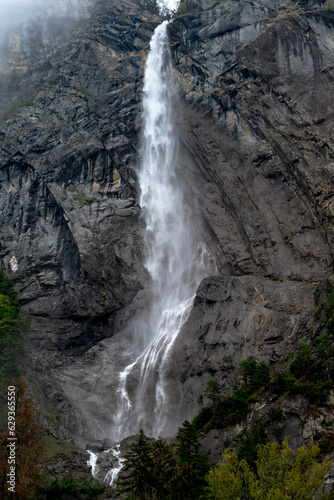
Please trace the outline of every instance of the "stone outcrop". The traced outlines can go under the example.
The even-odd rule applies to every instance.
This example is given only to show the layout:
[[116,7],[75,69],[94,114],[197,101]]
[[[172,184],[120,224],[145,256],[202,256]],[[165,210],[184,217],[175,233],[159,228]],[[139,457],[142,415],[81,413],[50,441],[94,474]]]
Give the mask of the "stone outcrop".
[[[179,181],[183,186],[188,210],[196,214],[196,231],[201,230],[217,265],[217,276],[207,278],[200,286],[189,318],[175,345],[168,374],[172,380],[170,398],[180,398],[172,408],[176,425],[197,410],[196,400],[209,378],[216,377],[228,392],[238,380],[238,362],[251,355],[270,364],[272,370],[285,365],[302,335],[299,322],[312,312],[314,284],[333,273],[333,181],[334,177],[333,124],[333,56],[334,12],[318,2],[240,1],[193,0],[193,9],[169,23],[169,31],[177,90],[173,98],[179,136]],[[0,256],[3,269],[14,280],[25,313],[31,316],[30,342],[47,353],[39,365],[37,353],[32,349],[31,360],[43,380],[50,376],[58,390],[49,396],[57,411],[57,425],[48,424],[51,432],[74,437],[79,444],[106,436],[110,427],[114,404],[115,381],[129,344],[129,326],[138,311],[145,307],[147,276],[142,260],[143,223],[140,217],[136,171],[140,149],[140,135],[142,78],[149,40],[160,18],[140,9],[130,0],[98,1],[84,27],[77,27],[67,45],[28,68],[24,74],[8,74],[2,78],[0,176]],[[285,425],[298,427],[298,436],[305,439],[309,413],[291,410]]]
[[221,253],[219,262],[236,274],[258,273],[270,277],[312,281],[332,273],[333,263],[332,253],[333,233],[331,201],[333,178],[333,138],[330,124],[333,120],[333,106],[331,95],[333,73],[330,34],[333,27],[333,12],[321,9],[307,11],[298,3],[289,3],[278,6],[271,2],[267,8],[254,2],[245,2],[243,10],[238,2],[229,2],[227,9],[221,5],[176,19],[170,29],[176,73],[180,83],[180,95],[184,104],[182,129],[183,149],[181,164],[188,179],[193,172],[195,179],[200,179],[195,186],[206,221],[217,238]]
[[[149,18],[132,3],[125,1],[117,4],[112,16],[101,2],[92,15],[88,29],[79,27],[71,44],[46,61],[34,66],[23,76],[13,76],[13,86],[6,91],[12,92],[12,104],[4,111],[1,136],[1,225],[6,228],[1,233],[1,258],[4,269],[16,283],[24,311],[33,317],[31,338],[45,348],[79,349],[113,333],[111,315],[133,299],[145,274],[141,262],[141,225],[136,193],[135,170],[138,154],[138,109],[140,101],[144,51],[158,20]],[[27,85],[29,93],[18,98],[15,91]]]

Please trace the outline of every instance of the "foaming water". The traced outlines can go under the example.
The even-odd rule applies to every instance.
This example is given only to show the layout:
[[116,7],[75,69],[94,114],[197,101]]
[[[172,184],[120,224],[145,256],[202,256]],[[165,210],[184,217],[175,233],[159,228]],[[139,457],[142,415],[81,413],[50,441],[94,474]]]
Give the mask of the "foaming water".
[[96,477],[98,470],[97,462],[98,458],[98,455],[93,452],[89,450],[86,451],[90,454],[90,458],[87,462],[87,465],[91,467],[93,477]]
[[149,435],[167,434],[173,431],[170,416],[171,405],[175,409],[177,405],[177,390],[166,376],[166,370],[174,342],[190,313],[196,289],[200,281],[207,275],[211,258],[204,244],[200,244],[193,235],[190,215],[185,209],[182,190],[176,170],[177,158],[177,142],[170,97],[173,93],[172,68],[167,32],[168,21],[157,27],[152,38],[145,71],[143,105],[143,146],[142,159],[139,174],[139,181],[141,192],[140,203],[146,226],[145,242],[146,246],[145,265],[151,277],[150,314],[142,322],[137,319],[133,363],[127,366],[119,377],[118,398],[118,411],[114,421],[112,438],[118,440],[137,432],[141,426]]
[[105,483],[109,485],[109,486],[116,487],[117,480],[121,470],[122,469],[124,465],[125,459],[121,457],[120,444],[118,444],[116,448],[112,448],[108,451],[112,453],[114,457],[118,460],[118,466],[115,467],[109,471],[108,472],[105,477],[103,481]]

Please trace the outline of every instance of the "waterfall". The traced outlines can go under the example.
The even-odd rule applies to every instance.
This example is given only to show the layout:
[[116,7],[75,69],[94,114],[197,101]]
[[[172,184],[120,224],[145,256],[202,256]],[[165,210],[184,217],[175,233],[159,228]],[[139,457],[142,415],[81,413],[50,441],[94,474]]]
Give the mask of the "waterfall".
[[[141,426],[146,433],[152,436],[171,433],[175,430],[175,422],[180,401],[177,384],[166,375],[173,344],[189,315],[196,289],[201,279],[208,275],[208,254],[205,247],[193,233],[190,212],[186,210],[181,185],[177,170],[177,156],[178,144],[171,101],[174,91],[172,79],[173,71],[167,33],[168,22],[164,21],[155,31],[152,37],[145,70],[143,96],[143,141],[141,162],[139,171],[140,203],[146,226],[145,243],[146,247],[145,264],[151,279],[150,309],[147,316],[141,321],[137,320],[133,362],[119,375],[118,410],[114,423],[112,438],[118,440],[137,432]],[[130,395],[129,386],[133,389]],[[172,412],[175,418],[171,419]]]
[[87,465],[91,467],[93,477],[96,477],[98,470],[97,462],[98,458],[98,455],[93,452],[89,450],[86,451],[90,454],[90,458],[87,462]]
[[118,466],[110,470],[106,475],[103,481],[105,483],[109,485],[110,486],[115,487],[117,483],[118,475],[119,477],[120,472],[124,465],[125,459],[121,457],[120,444],[118,444],[116,448],[110,448],[112,449],[107,452],[111,452],[115,458],[117,458],[118,462]]

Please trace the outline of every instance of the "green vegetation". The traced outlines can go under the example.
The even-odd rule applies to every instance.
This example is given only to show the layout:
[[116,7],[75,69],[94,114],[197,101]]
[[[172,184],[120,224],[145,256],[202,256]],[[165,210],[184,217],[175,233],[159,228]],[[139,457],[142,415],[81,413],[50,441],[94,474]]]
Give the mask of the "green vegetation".
[[73,198],[78,200],[80,201],[80,205],[81,207],[84,205],[89,205],[95,202],[98,202],[99,200],[99,199],[93,196],[94,197],[90,197],[82,195],[74,195]]
[[198,500],[204,492],[205,482],[204,478],[209,470],[207,457],[199,451],[199,444],[193,428],[189,422],[185,421],[178,433],[174,450],[161,438],[154,440],[148,440],[141,429],[125,458],[127,460],[124,469],[126,474],[120,478],[118,488],[120,494],[126,494],[128,499],[142,499],[181,500],[185,499]]
[[267,432],[262,423],[258,423],[251,432],[247,430],[239,437],[235,438],[234,442],[236,446],[237,450],[237,455],[239,460],[245,460],[250,467],[255,471],[256,465],[256,460],[258,455],[259,447],[267,443],[268,441],[268,436]]
[[[255,471],[252,470],[244,459],[240,460],[235,452],[227,448],[223,454],[223,463],[219,464],[217,468],[211,469],[206,478],[209,485],[207,491],[209,499],[226,500],[235,500],[239,499],[252,500],[270,499],[275,500],[311,500],[324,481],[330,466],[329,459],[319,463],[317,459],[320,453],[319,447],[311,441],[307,447],[303,445],[295,453],[289,446],[287,437],[282,444],[274,443],[268,443],[260,446],[255,464]],[[329,494],[319,494],[318,498],[325,500],[330,498]]]
[[[8,395],[8,424],[0,434],[0,498],[6,500],[17,498],[21,500],[29,500],[36,497],[36,494],[42,481],[42,467],[44,456],[44,448],[41,442],[42,434],[42,428],[38,421],[38,408],[31,395],[27,382],[21,376],[18,381],[12,381]],[[7,480],[9,475],[12,470],[11,455],[11,451],[8,445],[11,436],[14,431],[15,437],[15,458],[15,495],[9,493]],[[11,412],[15,413],[15,424],[14,421]]]
[[45,447],[46,451],[46,457],[51,458],[58,455],[64,455],[71,458],[77,453],[78,447],[72,444],[66,443],[53,437],[48,435],[42,437],[42,443]]
[[87,96],[91,96],[91,95],[86,88],[75,87],[76,90],[82,93]]
[[185,14],[188,10],[188,6],[186,2],[182,1],[181,1],[179,5],[177,10],[177,14],[181,15]]
[[326,10],[334,10],[334,1],[332,0],[330,0],[322,7]]
[[[314,317],[317,324],[316,329],[318,333],[308,332],[307,342],[301,342],[297,347],[295,357],[286,370],[274,374],[271,378],[268,366],[263,362],[258,363],[254,357],[250,357],[240,363],[240,371],[243,376],[243,385],[236,388],[230,395],[222,395],[219,385],[216,381],[210,379],[203,394],[199,397],[198,402],[201,407],[200,411],[193,421],[194,430],[207,432],[214,428],[221,428],[238,423],[245,419],[250,409],[250,404],[254,402],[261,391],[267,391],[268,398],[275,399],[284,394],[301,394],[307,397],[311,404],[325,405],[334,386],[334,285],[327,279],[322,285],[315,288],[314,298],[316,307]],[[274,420],[280,419],[280,408],[272,409],[270,416]],[[203,405],[206,396],[209,404]]]
[[215,468],[209,469],[206,457],[198,451],[199,445],[192,425],[188,422],[184,422],[183,427],[179,430],[173,451],[163,439],[148,440],[141,429],[126,456],[125,475],[119,480],[118,493],[126,495],[126,499],[193,500],[207,499],[214,500],[260,500],[264,499],[279,500],[309,500],[316,498],[323,500],[333,498],[328,494],[320,494],[314,496],[323,484],[330,465],[330,460],[319,461],[320,447],[311,441],[307,447],[303,445],[295,452],[289,446],[287,437],[282,443],[267,443],[267,435],[263,427],[258,426],[253,434],[247,433],[239,444],[238,453],[227,448],[223,454],[223,461]]
[[100,486],[93,483],[92,480],[86,480],[80,483],[75,482],[72,478],[63,478],[60,482],[56,480],[45,486],[45,485],[41,487],[37,500],[56,500],[68,498],[79,498],[83,500],[99,497],[98,496],[105,491],[105,486]]
[[195,13],[198,9],[198,6],[195,4],[190,0],[182,0],[179,4],[176,13],[176,17],[185,15],[191,12]]
[[13,284],[9,278],[5,277],[3,272],[0,269],[0,390],[2,394],[5,391],[12,379],[19,376],[18,355],[18,345],[19,323],[17,317],[20,306],[17,300],[15,290]]
[[243,375],[245,384],[249,386],[251,390],[256,390],[263,386],[267,385],[270,380],[269,368],[263,361],[258,364],[254,357],[252,356],[241,362],[240,367],[241,371]]
[[[208,381],[204,394],[210,402],[208,406],[203,406],[199,413],[193,420],[192,424],[196,432],[203,431],[207,432],[212,429],[217,428],[221,428],[238,423],[245,419],[249,410],[249,404],[254,402],[254,390],[260,388],[260,379],[259,374],[262,373],[266,375],[262,379],[263,383],[269,382],[269,368],[263,363],[257,364],[254,358],[250,357],[241,364],[241,369],[244,373],[245,387],[238,387],[229,395],[224,395],[220,394],[220,388],[217,382],[213,380]],[[199,402],[203,402],[204,398],[200,395]]]

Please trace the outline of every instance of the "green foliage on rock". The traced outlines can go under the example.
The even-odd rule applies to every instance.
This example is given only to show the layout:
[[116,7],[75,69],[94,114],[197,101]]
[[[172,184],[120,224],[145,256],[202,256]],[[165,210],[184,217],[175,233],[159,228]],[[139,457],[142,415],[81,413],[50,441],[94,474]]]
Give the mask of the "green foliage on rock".
[[189,9],[189,8],[186,2],[182,1],[181,1],[177,9],[177,14],[182,15],[186,13]]
[[[221,428],[241,422],[246,417],[251,405],[258,397],[259,393],[267,391],[269,397],[274,399],[284,394],[301,394],[307,397],[312,404],[325,405],[334,387],[334,285],[328,279],[315,288],[314,297],[316,308],[314,319],[317,323],[315,330],[319,333],[308,337],[306,342],[302,342],[298,345],[295,356],[287,369],[277,373],[270,377],[269,367],[263,362],[258,363],[254,357],[250,356],[240,364],[240,372],[243,376],[243,387],[237,387],[230,395],[222,395],[219,384],[214,380],[210,380],[199,400],[201,408],[193,420],[194,430],[207,432],[214,428]],[[210,404],[204,405],[205,397]]]
[[17,294],[14,288],[13,284],[9,278],[5,276],[2,270],[0,270],[0,294],[3,295],[7,296],[10,302],[10,304],[14,309],[14,315],[15,317],[20,308],[20,305],[17,300]]
[[199,4],[195,3],[191,0],[181,0],[179,4],[175,14],[175,17],[182,17],[182,16],[190,14],[190,13],[195,14],[199,9]]
[[248,411],[248,405],[250,398],[250,391],[246,388],[239,387],[234,390],[231,395],[225,396],[218,403],[212,418],[206,427],[207,431],[214,428],[221,428],[238,423],[246,418]]
[[19,326],[17,317],[20,306],[17,300],[17,296],[13,284],[9,278],[5,277],[3,272],[0,270],[0,391],[3,392],[9,384],[13,378],[19,377],[17,348],[18,344],[17,338],[19,330]]
[[91,205],[92,203],[100,201],[97,197],[93,196],[89,197],[90,196],[81,195],[77,194],[79,195],[75,195],[72,197],[80,202],[80,207],[82,207],[85,205]]
[[[311,441],[307,447],[303,445],[295,453],[289,446],[287,437],[282,444],[270,443],[260,446],[255,464],[255,471],[252,470],[244,459],[240,460],[235,452],[228,449],[224,451],[222,463],[215,469],[211,469],[207,477],[209,498],[220,500],[235,500],[239,499],[252,500],[311,500],[324,481],[330,466],[330,460],[318,461],[320,451],[318,446]],[[324,499],[331,498],[327,494],[316,497]]]
[[241,422],[247,415],[248,411],[248,404],[251,398],[251,394],[249,390],[250,389],[238,387],[230,395],[224,396],[220,395],[219,399],[213,404],[202,408],[197,416],[193,420],[192,424],[197,432],[201,430],[208,431],[215,428],[221,428]]
[[306,342],[301,342],[297,349],[297,354],[290,366],[290,372],[295,378],[295,384],[289,388],[292,392],[304,394],[313,403],[322,405],[326,403],[330,394],[334,387],[334,287],[331,280],[327,279],[315,288],[314,297],[316,308],[314,317],[318,324],[316,330],[321,334],[311,336]]
[[259,448],[262,445],[266,444],[268,441],[268,434],[265,428],[262,423],[258,423],[252,431],[247,430],[240,436],[234,440],[237,448],[237,455],[239,460],[245,460],[252,469],[255,469],[255,465],[258,454]]
[[240,367],[243,374],[245,383],[252,389],[256,390],[257,389],[268,384],[270,380],[269,369],[267,365],[263,362],[257,363],[254,357],[251,356],[245,360],[241,362]]
[[[200,411],[193,420],[192,424],[197,432],[203,430],[207,432],[214,428],[221,428],[238,423],[245,419],[249,410],[249,404],[254,401],[253,392],[270,382],[269,369],[264,362],[259,363],[252,357],[250,357],[241,363],[240,367],[244,377],[245,387],[237,387],[230,395],[222,395],[220,385],[214,380],[209,380],[205,389],[204,394],[211,404],[202,407]],[[199,398],[202,403],[205,398]]]

